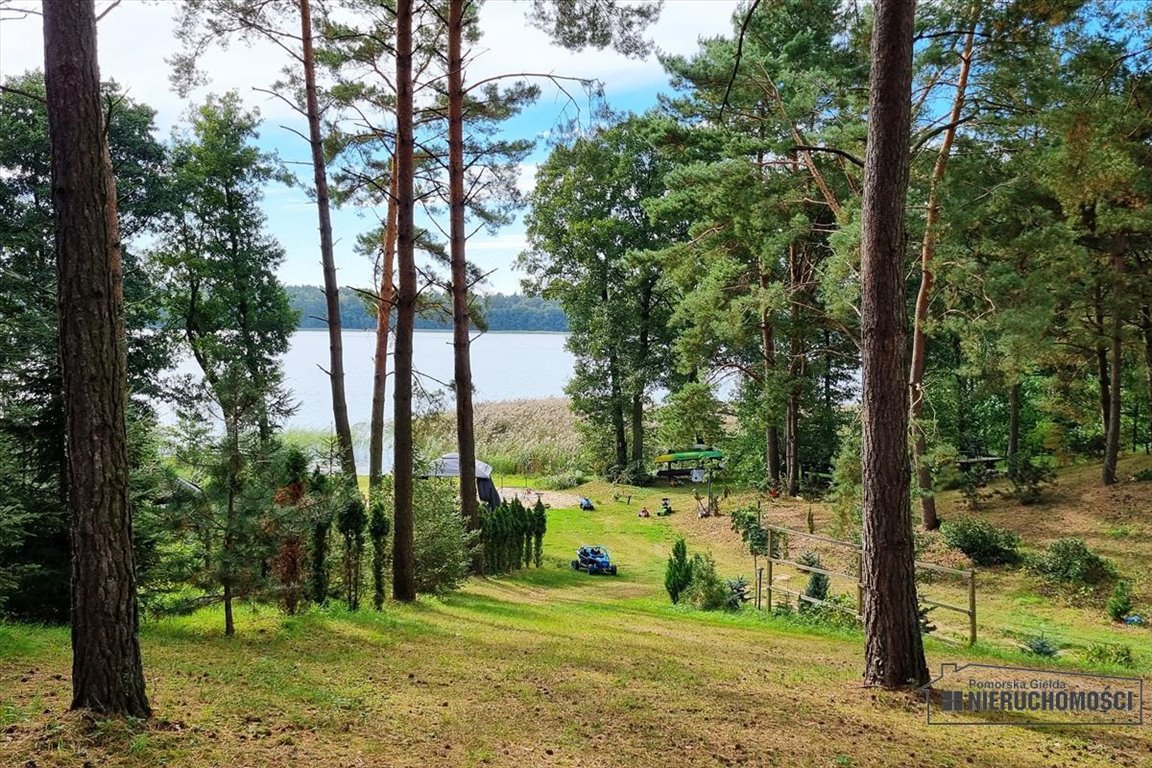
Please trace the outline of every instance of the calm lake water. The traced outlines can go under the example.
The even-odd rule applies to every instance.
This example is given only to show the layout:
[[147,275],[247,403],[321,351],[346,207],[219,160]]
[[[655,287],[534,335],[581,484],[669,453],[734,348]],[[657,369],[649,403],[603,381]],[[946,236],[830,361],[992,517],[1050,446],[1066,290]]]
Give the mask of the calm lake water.
[[[479,336],[472,342],[472,368],[476,401],[486,401],[560,396],[573,371],[573,356],[564,347],[568,334],[493,332]],[[286,381],[300,407],[284,426],[289,429],[329,430],[333,427],[329,378],[325,372],[329,365],[328,335],[324,330],[306,330],[293,333],[290,348],[283,359]],[[346,395],[352,425],[363,425],[365,434],[370,416],[375,335],[373,331],[345,331],[343,335]],[[425,388],[431,391],[444,390],[454,376],[450,331],[414,331],[414,365]],[[390,359],[387,392],[386,419],[392,418],[392,380]],[[187,359],[176,368],[176,373],[200,373],[194,360]],[[164,421],[172,421],[168,413]]]

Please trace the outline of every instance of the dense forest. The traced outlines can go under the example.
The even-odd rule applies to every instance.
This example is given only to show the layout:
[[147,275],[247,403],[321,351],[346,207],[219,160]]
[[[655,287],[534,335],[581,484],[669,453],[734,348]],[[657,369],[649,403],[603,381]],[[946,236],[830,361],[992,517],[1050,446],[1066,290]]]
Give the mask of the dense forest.
[[[474,322],[490,331],[534,331],[563,332],[568,330],[566,316],[557,302],[539,297],[497,293],[483,296]],[[376,324],[374,292],[345,287],[340,289],[342,327],[351,330],[375,330]],[[326,308],[322,289],[316,286],[285,285],[292,307],[300,316],[299,329],[326,329]],[[440,295],[433,295],[427,298],[428,306],[417,316],[415,328],[443,330],[451,327],[451,312],[447,297]]]

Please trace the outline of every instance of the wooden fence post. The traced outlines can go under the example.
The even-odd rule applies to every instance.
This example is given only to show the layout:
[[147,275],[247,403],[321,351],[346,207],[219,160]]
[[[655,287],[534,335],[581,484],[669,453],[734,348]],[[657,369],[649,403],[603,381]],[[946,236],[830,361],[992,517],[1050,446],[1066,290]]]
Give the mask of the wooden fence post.
[[977,638],[976,603],[976,575],[973,568],[969,573],[969,645],[975,645]]
[[773,572],[773,562],[774,552],[773,543],[774,531],[769,527],[768,532],[767,576],[767,595],[766,610],[772,611],[772,594]]

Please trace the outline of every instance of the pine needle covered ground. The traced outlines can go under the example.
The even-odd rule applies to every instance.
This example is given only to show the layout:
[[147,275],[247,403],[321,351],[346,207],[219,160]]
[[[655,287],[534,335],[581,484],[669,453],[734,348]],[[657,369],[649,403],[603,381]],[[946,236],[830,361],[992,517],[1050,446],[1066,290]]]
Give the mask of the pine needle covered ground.
[[[792,620],[689,611],[669,605],[662,588],[663,564],[676,535],[685,534],[692,550],[711,549],[724,576],[752,572],[726,517],[700,520],[691,514],[690,489],[636,490],[630,505],[612,499],[617,489],[594,482],[578,490],[598,502],[596,511],[552,510],[544,566],[510,578],[480,580],[450,597],[352,614],[336,608],[287,619],[266,606],[239,610],[237,638],[224,638],[222,614],[210,608],[190,616],[145,622],[142,639],[150,694],[157,717],[148,724],[99,721],[68,713],[70,660],[67,630],[0,624],[0,766],[82,766],[601,766],[1142,766],[1152,764],[1152,738],[1146,728],[928,727],[923,704],[904,696],[860,688],[862,637],[853,629],[812,629]],[[1111,628],[1101,612],[1031,595],[1025,575],[999,571],[981,575],[981,648],[973,653],[932,635],[928,642],[929,664],[989,658],[1030,666],[1039,662],[1014,654],[1005,627],[1043,625],[1051,632],[1131,643],[1146,674],[1152,655],[1152,630]],[[1129,496],[1126,537],[1109,536],[1112,510],[1096,521],[1099,542],[1127,573],[1149,561],[1150,505]],[[590,577],[567,567],[575,546],[605,544],[622,569],[619,577]],[[1046,537],[1056,508],[992,507],[988,515]],[[778,501],[765,511],[773,520],[803,529],[808,505]],[[1091,492],[1092,475],[1062,478],[1061,494],[1071,515],[1078,494]],[[679,512],[669,518],[637,518],[641,504],[654,510],[668,493]],[[1117,490],[1151,501],[1152,483],[1130,483]],[[812,513],[818,531],[828,524],[828,513],[817,504]],[[1058,664],[1078,668],[1074,651]]]

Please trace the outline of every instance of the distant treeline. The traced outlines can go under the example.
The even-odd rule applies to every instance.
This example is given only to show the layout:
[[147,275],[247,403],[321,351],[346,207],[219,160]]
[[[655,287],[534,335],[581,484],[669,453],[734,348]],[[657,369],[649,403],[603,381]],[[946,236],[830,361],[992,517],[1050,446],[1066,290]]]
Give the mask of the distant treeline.
[[[490,331],[567,331],[567,318],[558,303],[545,299],[514,294],[510,295],[496,294],[482,298],[483,315]],[[287,289],[292,306],[300,313],[300,329],[317,329],[326,327],[326,313],[324,296],[318,286],[288,285]],[[375,329],[375,318],[363,296],[351,288],[345,287],[340,290],[342,326],[348,329]],[[433,306],[416,319],[416,329],[449,329],[451,325],[450,314]],[[444,297],[430,297],[429,303],[434,306],[439,298],[442,306],[448,306]]]

